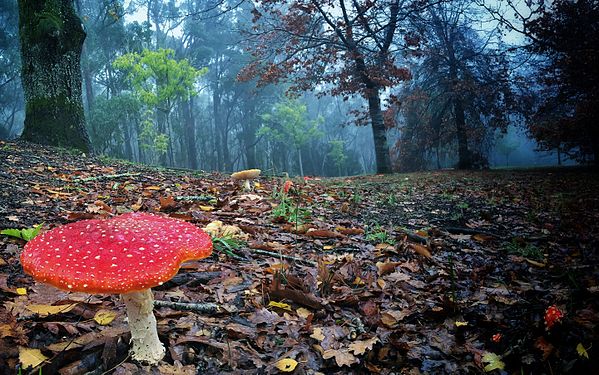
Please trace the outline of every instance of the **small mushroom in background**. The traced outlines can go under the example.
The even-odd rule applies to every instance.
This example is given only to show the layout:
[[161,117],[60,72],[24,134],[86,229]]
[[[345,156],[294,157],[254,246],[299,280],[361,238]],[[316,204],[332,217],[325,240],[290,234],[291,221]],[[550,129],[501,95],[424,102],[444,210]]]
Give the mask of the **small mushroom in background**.
[[164,283],[175,275],[184,261],[205,258],[212,254],[212,242],[210,236],[192,224],[179,220],[146,213],[128,213],[105,220],[84,220],[55,228],[40,235],[27,243],[21,256],[21,261],[24,271],[40,282],[47,283],[64,290],[100,294],[121,294],[125,303],[131,332],[132,359],[156,365],[165,356],[165,348],[159,339],[153,309],[153,295],[150,288]]
[[234,180],[242,180],[244,181],[244,185],[243,185],[245,190],[251,190],[250,184],[250,180],[257,178],[260,175],[261,171],[260,169],[250,169],[248,170],[244,170],[233,173],[231,176]]

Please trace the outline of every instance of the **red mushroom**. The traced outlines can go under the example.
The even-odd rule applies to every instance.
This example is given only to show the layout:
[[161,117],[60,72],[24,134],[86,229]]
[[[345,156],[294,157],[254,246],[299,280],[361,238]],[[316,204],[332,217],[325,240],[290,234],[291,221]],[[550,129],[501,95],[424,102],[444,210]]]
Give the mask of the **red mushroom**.
[[163,344],[159,341],[153,309],[153,296],[150,288],[162,284],[172,278],[178,271],[181,263],[188,260],[205,258],[212,253],[212,244],[210,236],[190,223],[146,213],[129,213],[105,220],[84,220],[55,228],[40,235],[27,243],[21,256],[21,262],[25,272],[31,275],[38,281],[50,284],[64,290],[103,294],[121,294],[126,306],[132,338],[132,358],[155,365],[164,357],[165,351]]

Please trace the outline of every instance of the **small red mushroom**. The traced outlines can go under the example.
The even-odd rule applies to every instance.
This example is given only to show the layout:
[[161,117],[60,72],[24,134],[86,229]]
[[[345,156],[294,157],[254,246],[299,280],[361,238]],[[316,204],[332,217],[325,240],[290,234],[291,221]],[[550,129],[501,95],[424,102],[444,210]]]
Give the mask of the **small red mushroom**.
[[153,309],[153,296],[150,288],[164,283],[175,275],[184,261],[208,257],[213,250],[210,236],[192,224],[179,220],[146,213],[129,213],[104,220],[84,220],[55,228],[36,237],[25,245],[21,258],[24,271],[38,281],[50,284],[63,290],[103,294],[121,294],[126,306],[132,337],[132,358],[155,365],[164,357],[165,351],[163,344],[159,341]]
[[563,318],[564,314],[556,305],[551,305],[553,306],[548,307],[546,311],[545,312],[544,319],[545,325],[547,330],[549,330],[557,323],[561,322],[562,318]]

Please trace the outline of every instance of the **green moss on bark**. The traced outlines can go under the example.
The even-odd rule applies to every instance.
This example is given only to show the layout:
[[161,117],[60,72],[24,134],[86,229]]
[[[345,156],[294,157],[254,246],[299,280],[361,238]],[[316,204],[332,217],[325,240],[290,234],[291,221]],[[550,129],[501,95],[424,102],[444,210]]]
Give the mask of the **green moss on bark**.
[[76,103],[72,103],[69,99],[64,96],[41,98],[30,100],[26,103],[26,112],[31,115],[27,116],[25,122],[25,128],[21,138],[32,142],[60,147],[71,148],[88,151],[88,146],[85,137],[80,131],[78,124],[82,122],[84,118],[84,114],[82,106]]
[[85,35],[81,22],[74,10],[72,0],[19,0],[19,26],[22,60],[22,80],[26,102],[26,117],[23,138],[33,142],[70,148],[76,148],[86,152],[92,152],[85,125],[81,88],[80,58]]

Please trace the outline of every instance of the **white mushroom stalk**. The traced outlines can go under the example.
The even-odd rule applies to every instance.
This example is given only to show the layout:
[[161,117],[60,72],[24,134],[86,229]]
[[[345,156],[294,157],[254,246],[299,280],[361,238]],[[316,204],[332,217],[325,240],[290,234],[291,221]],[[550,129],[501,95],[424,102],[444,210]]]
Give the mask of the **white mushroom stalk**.
[[143,291],[121,294],[126,306],[127,315],[131,332],[131,345],[132,359],[150,364],[156,364],[164,358],[165,354],[165,349],[158,336],[156,319],[153,313],[153,295],[151,289],[141,290]]
[[120,294],[125,301],[131,333],[131,353],[134,360],[154,365],[160,362],[165,356],[165,349],[158,336],[156,319],[153,313],[154,304],[151,288],[162,284],[171,279],[178,271],[182,262],[194,259],[204,259],[212,253],[212,243],[209,235],[194,225],[183,221],[145,213],[128,213],[105,220],[85,220],[58,227],[43,233],[27,243],[21,255],[21,263],[25,272],[33,276],[37,281],[47,283],[68,291],[85,292],[95,294]]

